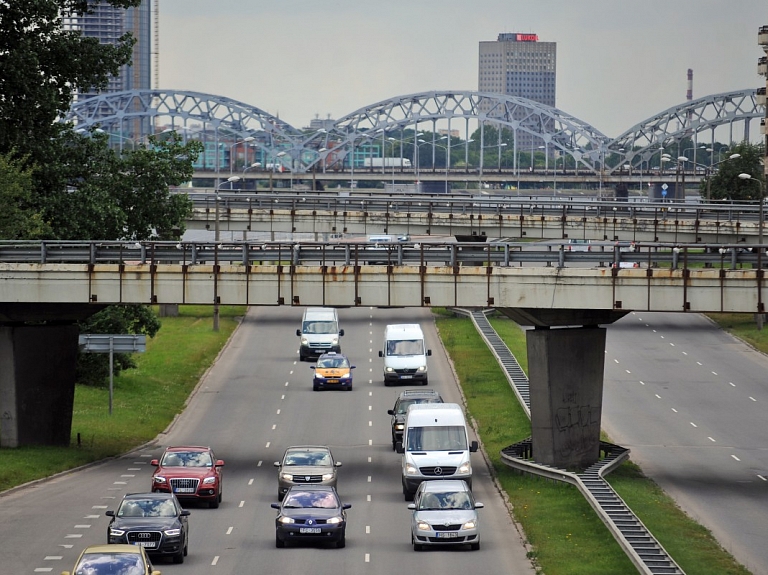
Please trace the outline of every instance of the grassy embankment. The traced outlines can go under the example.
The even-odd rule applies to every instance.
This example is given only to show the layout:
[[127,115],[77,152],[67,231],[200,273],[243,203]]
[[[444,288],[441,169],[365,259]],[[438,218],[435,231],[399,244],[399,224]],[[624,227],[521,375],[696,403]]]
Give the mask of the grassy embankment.
[[[163,327],[156,338],[148,342],[147,353],[137,356],[138,367],[115,378],[114,414],[109,417],[107,391],[77,386],[73,427],[73,446],[80,434],[80,446],[69,448],[26,448],[1,451],[0,490],[96,460],[120,454],[157,436],[183,408],[189,394],[225,343],[245,308],[221,308],[221,329],[217,334],[211,330],[211,308],[182,307],[179,318],[163,318]],[[468,411],[477,423],[484,446],[494,466],[498,478],[513,505],[516,518],[522,525],[537,563],[546,575],[613,575],[636,572],[592,510],[574,488],[516,474],[500,462],[499,450],[530,434],[530,425],[495,361],[468,320],[445,316],[438,318],[439,331],[452,358],[468,402]],[[745,575],[749,572],[737,566],[704,529],[688,519],[669,499],[632,464],[625,464],[608,479],[689,574]],[[524,335],[512,321],[495,319],[493,324],[526,369]],[[749,317],[725,316],[716,318],[757,346],[768,346]]]

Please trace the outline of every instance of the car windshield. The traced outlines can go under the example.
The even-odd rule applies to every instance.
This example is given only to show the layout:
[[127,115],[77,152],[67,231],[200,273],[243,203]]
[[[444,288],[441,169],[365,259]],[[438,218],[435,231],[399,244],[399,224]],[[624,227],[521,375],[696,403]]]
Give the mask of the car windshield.
[[387,340],[387,356],[398,356],[421,355],[424,353],[423,340],[419,339],[413,340]]
[[213,467],[213,462],[210,453],[198,451],[191,451],[187,452],[173,451],[165,454],[162,460],[161,465],[165,467]]
[[314,508],[333,509],[339,507],[338,501],[335,495],[332,491],[293,491],[285,498],[284,507],[293,508]]
[[316,364],[316,367],[321,368],[342,368],[349,367],[349,362],[346,357],[340,356],[330,356],[328,357],[323,357],[319,358]]
[[174,502],[170,499],[162,498],[164,499],[128,499],[123,501],[118,510],[117,517],[173,517],[177,515],[177,510]]
[[438,399],[432,398],[419,398],[415,399],[401,400],[398,406],[396,413],[399,414],[405,414],[407,410],[410,405],[418,404],[431,403],[439,403]]
[[141,555],[137,553],[86,553],[81,559],[75,570],[75,575],[143,575],[146,573],[144,562]]
[[305,321],[303,323],[302,332],[306,334],[335,334],[339,332],[335,321]]
[[332,466],[332,460],[329,452],[325,451],[297,451],[295,452],[288,452],[285,456],[283,464],[285,466]]
[[467,443],[465,429],[461,426],[436,426],[432,427],[416,427],[408,428],[407,451],[462,451],[467,449]]
[[455,492],[447,493],[425,493],[421,498],[419,504],[419,510],[459,509],[464,510],[472,509],[472,504],[468,493],[464,492]]

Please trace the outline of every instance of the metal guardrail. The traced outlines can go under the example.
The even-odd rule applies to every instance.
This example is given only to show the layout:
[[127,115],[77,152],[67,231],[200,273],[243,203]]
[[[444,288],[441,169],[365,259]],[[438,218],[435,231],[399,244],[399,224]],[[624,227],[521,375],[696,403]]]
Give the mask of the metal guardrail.
[[[644,575],[659,575],[663,574],[684,575],[683,571],[622,499],[604,479],[605,475],[614,469],[629,456],[629,449],[601,441],[600,449],[604,457],[581,473],[575,473],[538,463],[533,459],[531,438],[527,438],[502,450],[501,455],[503,463],[522,473],[527,473],[570,484],[576,486],[592,507],[640,573]],[[530,419],[529,381],[513,354],[492,327],[486,316],[486,310],[466,310],[454,308],[459,312],[470,317],[477,330],[496,358],[513,390]]]
[[[450,267],[465,265],[484,266],[508,266],[537,265],[549,267],[588,266],[632,267],[685,269],[697,267],[719,268],[725,272],[745,267],[756,267],[760,255],[756,246],[746,247],[742,244],[647,244],[624,242],[593,244],[591,251],[570,251],[567,243],[508,243],[400,242],[386,244],[339,242],[135,242],[82,241],[0,241],[0,263],[62,263],[173,264],[194,265],[211,262],[250,265],[254,263],[315,266],[334,265],[354,266],[374,263],[392,266],[408,265]],[[762,260],[768,264],[768,255]]]

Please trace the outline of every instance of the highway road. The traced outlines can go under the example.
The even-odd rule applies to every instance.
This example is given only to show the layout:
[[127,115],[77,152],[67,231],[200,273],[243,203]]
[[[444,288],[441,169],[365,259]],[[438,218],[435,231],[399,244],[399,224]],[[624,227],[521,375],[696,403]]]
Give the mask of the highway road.
[[632,313],[608,329],[603,410],[603,426],[614,442],[631,449],[631,458],[693,517],[709,529],[723,546],[756,575],[768,575],[768,548],[765,544],[765,535],[768,531],[768,426],[765,421],[768,404],[768,358],[724,332],[701,314]]
[[[298,338],[294,335],[301,318],[301,308],[252,308],[212,369],[206,374],[184,413],[155,444],[107,462],[17,490],[0,498],[0,561],[3,573],[56,573],[71,569],[78,552],[86,545],[104,542],[108,520],[104,512],[115,507],[123,493],[149,490],[151,470],[149,463],[166,445],[193,444],[211,445],[219,458],[225,459],[223,503],[219,509],[191,506],[189,554],[183,566],[159,561],[163,573],[241,575],[254,573],[379,574],[427,572],[533,574],[526,552],[480,453],[473,454],[475,495],[487,506],[481,512],[481,550],[413,552],[410,544],[409,515],[399,481],[399,456],[392,451],[388,415],[399,389],[383,386],[378,350],[386,323],[422,322],[432,354],[430,365],[430,386],[438,389],[447,401],[460,401],[460,394],[428,311],[415,309],[381,310],[364,308],[340,310],[340,320],[345,332],[341,346],[356,366],[353,392],[312,392],[310,364],[298,362]],[[274,541],[274,510],[269,506],[277,497],[277,471],[273,466],[289,444],[324,444],[330,446],[336,459],[344,463],[339,472],[339,493],[352,507],[348,513],[347,544],[345,549],[311,547],[276,549]]]

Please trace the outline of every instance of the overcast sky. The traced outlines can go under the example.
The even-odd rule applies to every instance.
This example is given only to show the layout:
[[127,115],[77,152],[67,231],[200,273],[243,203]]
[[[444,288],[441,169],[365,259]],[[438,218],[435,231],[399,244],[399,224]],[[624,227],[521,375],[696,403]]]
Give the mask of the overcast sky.
[[500,32],[538,33],[539,40],[557,42],[557,107],[613,137],[642,121],[686,99],[688,67],[694,70],[693,98],[722,92],[765,86],[765,79],[757,75],[757,60],[765,54],[757,42],[758,27],[768,24],[768,7],[763,0],[467,0],[279,0],[160,0],[160,89],[193,90],[223,96],[263,109],[299,128],[308,125],[313,116],[339,118],[365,106],[397,96],[432,90],[478,90],[478,42],[495,40]]

